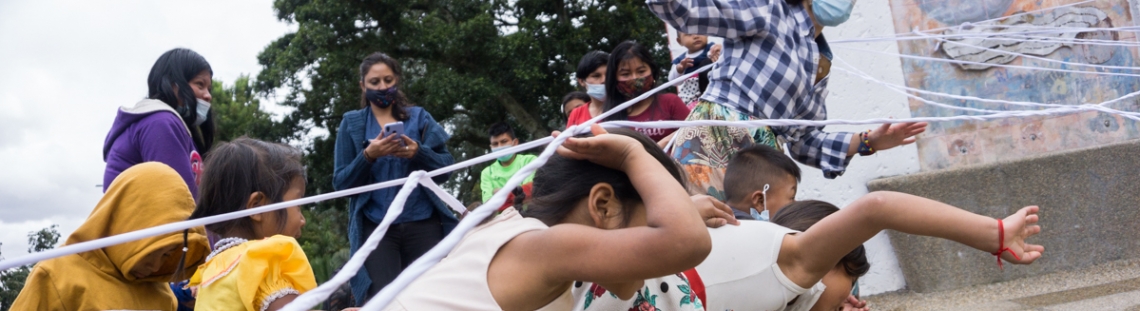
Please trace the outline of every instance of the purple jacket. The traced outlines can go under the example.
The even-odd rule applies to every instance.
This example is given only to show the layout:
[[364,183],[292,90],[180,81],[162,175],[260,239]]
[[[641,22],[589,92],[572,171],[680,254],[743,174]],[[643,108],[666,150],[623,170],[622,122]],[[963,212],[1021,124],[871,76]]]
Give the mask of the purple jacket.
[[103,156],[106,163],[103,185],[104,192],[119,174],[135,164],[154,161],[166,164],[178,172],[185,181],[196,201],[198,188],[197,180],[202,171],[202,159],[195,147],[188,128],[172,107],[159,100],[144,99],[131,107],[121,107],[104,143]]

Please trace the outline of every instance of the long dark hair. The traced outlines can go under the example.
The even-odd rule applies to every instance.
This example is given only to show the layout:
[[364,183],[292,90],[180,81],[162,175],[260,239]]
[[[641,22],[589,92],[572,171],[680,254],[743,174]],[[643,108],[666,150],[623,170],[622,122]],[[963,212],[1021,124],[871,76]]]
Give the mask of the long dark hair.
[[[245,137],[241,137],[231,142],[219,144],[213,153],[207,158],[205,164],[209,169],[203,173],[196,208],[188,219],[195,219],[238,211],[245,209],[251,194],[259,191],[272,203],[281,202],[292,181],[299,177],[304,178],[305,171],[302,162],[301,151],[286,145],[271,143]],[[250,230],[254,225],[249,217],[235,219],[206,225],[206,229],[216,233],[225,233],[237,230]],[[279,226],[284,229],[287,212],[284,208],[276,211],[280,221]]]
[[[618,45],[610,55],[609,62],[607,66],[605,86],[606,96],[604,111],[608,111],[625,102],[632,98],[627,97],[618,90],[618,80],[617,75],[620,64],[624,61],[636,58],[639,59],[650,67],[650,74],[655,81],[659,81],[660,75],[660,67],[653,61],[651,52],[643,45],[634,41],[625,41]],[[624,109],[610,116],[605,120],[628,120],[628,112]]]
[[[784,207],[771,219],[772,223],[791,229],[803,232],[824,218],[839,211],[837,207],[827,202],[812,200],[794,202]],[[854,278],[860,277],[869,271],[870,265],[867,260],[864,246],[860,245],[854,249],[843,257],[839,262],[844,267],[846,274]]]
[[[396,86],[400,86],[397,90],[396,102],[392,106],[392,114],[394,118],[400,121],[407,121],[409,116],[405,108],[412,106],[405,94],[403,89],[404,79],[401,68],[396,60],[384,53],[378,52],[374,52],[363,59],[359,69],[360,81],[363,82],[366,75],[371,68],[377,64],[384,64],[391,70],[397,79]],[[365,108],[369,107],[369,103],[365,95],[365,91],[361,90],[361,108]]]
[[[547,163],[536,171],[533,181],[532,200],[525,210],[519,212],[524,216],[539,219],[548,226],[552,226],[563,221],[579,202],[588,196],[593,186],[599,183],[609,183],[613,188],[616,196],[623,204],[624,223],[628,225],[634,203],[642,202],[642,198],[630,180],[626,173],[599,165],[589,161],[566,158],[555,154]],[[646,136],[634,130],[620,128],[608,130],[610,134],[627,136],[636,139],[650,155],[656,159],[673,177],[679,184],[684,184],[684,178],[678,165],[654,142]]]
[[[206,120],[198,126],[193,126],[197,118],[197,100],[191,87],[188,82],[203,71],[209,72],[212,77],[213,72],[208,62],[199,54],[191,50],[183,48],[175,48],[162,54],[154,64],[148,76],[148,98],[162,101],[177,111],[190,132],[197,151],[203,156],[207,155],[214,142],[215,127],[212,109],[208,114]],[[179,102],[183,103],[181,108]]]

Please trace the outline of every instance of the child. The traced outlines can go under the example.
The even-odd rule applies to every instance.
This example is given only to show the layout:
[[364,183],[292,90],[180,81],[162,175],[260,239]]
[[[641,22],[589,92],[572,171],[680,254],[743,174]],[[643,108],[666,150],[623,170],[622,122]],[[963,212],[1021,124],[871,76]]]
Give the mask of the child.
[[[782,207],[794,201],[797,191],[797,184],[800,180],[801,172],[798,165],[780,151],[766,145],[757,144],[742,149],[736,153],[728,163],[724,176],[724,190],[725,202],[732,208],[737,219],[762,220],[766,221]],[[690,192],[695,187],[690,186]]]
[[[207,229],[221,237],[210,254],[191,279],[189,286],[197,288],[197,310],[278,310],[301,294],[316,287],[316,281],[306,256],[295,238],[299,237],[305,222],[298,205],[289,208],[207,225]],[[305,181],[300,152],[290,147],[242,137],[216,147],[207,160],[208,170],[203,174],[198,205],[190,218],[194,219],[229,213],[274,203],[298,199],[304,196]]]
[[[536,172],[534,187],[535,197],[522,216],[513,208],[508,208],[467,234],[450,254],[403,290],[385,310],[569,310],[573,305],[570,290],[575,280],[597,282],[621,297],[632,298],[644,279],[681,272],[701,262],[709,250],[708,232],[679,182],[680,172],[667,156],[649,140],[626,129],[614,130],[626,135],[608,134],[596,124],[592,129],[594,137],[569,139],[559,148],[556,156]],[[573,223],[598,223],[587,227]]]
[[[607,287],[587,283],[575,284],[576,310],[610,310],[634,307],[667,306],[671,309],[694,307],[680,304],[700,300],[702,308],[710,310],[807,310],[818,304],[823,309],[833,308],[837,297],[840,304],[849,296],[852,281],[843,286],[832,286],[837,269],[842,268],[849,281],[862,273],[857,261],[844,259],[881,230],[892,229],[900,232],[945,238],[1000,255],[1003,259],[1020,264],[1029,264],[1039,258],[1044,250],[1043,246],[1024,243],[1025,239],[1040,232],[1041,228],[1037,225],[1039,208],[1034,206],[1025,208],[1000,221],[967,212],[939,202],[906,194],[889,192],[876,192],[864,196],[846,208],[825,217],[822,221],[801,233],[766,222],[741,221],[739,226],[727,226],[709,230],[713,243],[713,251],[696,269],[696,274],[673,275],[644,281],[643,294],[631,299],[606,294]],[[627,214],[623,220],[613,220],[596,215],[567,217],[558,223],[613,228],[612,222],[635,224],[640,222],[639,215]],[[534,196],[537,203],[553,193],[536,174]],[[532,203],[527,214],[544,214],[545,205]],[[861,302],[847,298],[854,308],[862,308]],[[661,284],[671,284],[668,290],[653,291]],[[794,195],[794,189],[789,187],[787,201]],[[570,197],[558,191],[560,197]]]
[[[608,111],[628,101],[639,97],[657,86],[656,80],[660,79],[658,65],[647,47],[635,41],[626,41],[617,45],[610,55],[605,81],[607,98],[604,111]],[[622,120],[637,122],[684,120],[691,112],[677,95],[670,93],[653,93],[623,110],[616,111],[605,121]],[[658,142],[659,147],[665,147],[676,129],[633,128]]]
[[[720,55],[721,47],[715,44],[709,44],[708,37],[703,35],[678,32],[676,40],[681,45],[688,49],[687,55],[680,56],[672,61],[673,69],[669,71],[668,79],[672,80],[677,78],[684,74],[689,74],[702,67],[717,61]],[[691,109],[696,103],[697,98],[702,94],[707,83],[707,72],[700,74],[705,82],[703,86],[700,82],[702,79],[698,77],[694,77],[686,80],[678,86],[678,94],[686,105]]]
[[[23,289],[9,308],[17,310],[176,310],[176,300],[167,282],[184,280],[186,276],[177,272],[182,261],[189,270],[197,267],[209,251],[204,228],[198,227],[182,232],[168,233],[78,254],[68,255],[40,262],[32,270]],[[182,176],[169,166],[158,162],[145,162],[130,167],[116,177],[85,222],[69,236],[64,245],[70,245],[115,235],[185,220],[193,209],[194,200]]]
[[[858,300],[854,295],[849,295],[845,287],[853,287],[857,282],[858,278],[866,274],[870,268],[864,246],[860,245],[840,259],[835,268],[828,272],[820,281],[826,288],[815,305],[825,307],[816,309],[827,310],[867,310],[865,301]],[[839,211],[837,207],[827,202],[811,200],[795,202],[783,207],[779,213],[774,213],[771,222],[789,229],[803,232],[827,216]],[[824,308],[839,304],[844,308]]]

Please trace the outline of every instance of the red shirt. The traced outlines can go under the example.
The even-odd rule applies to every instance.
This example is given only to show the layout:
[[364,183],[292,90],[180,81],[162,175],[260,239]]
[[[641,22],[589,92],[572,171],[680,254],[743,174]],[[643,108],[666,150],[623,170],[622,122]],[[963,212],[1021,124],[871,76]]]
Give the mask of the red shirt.
[[587,121],[592,118],[589,111],[590,103],[586,103],[586,104],[573,109],[567,120],[566,128],[569,128],[571,126],[581,124]]
[[[677,95],[670,93],[664,93],[657,95],[653,103],[644,111],[638,115],[630,115],[627,120],[636,122],[685,120],[690,112],[690,111]],[[656,142],[661,140],[674,132],[676,128],[665,129],[635,128],[634,129],[646,135]]]

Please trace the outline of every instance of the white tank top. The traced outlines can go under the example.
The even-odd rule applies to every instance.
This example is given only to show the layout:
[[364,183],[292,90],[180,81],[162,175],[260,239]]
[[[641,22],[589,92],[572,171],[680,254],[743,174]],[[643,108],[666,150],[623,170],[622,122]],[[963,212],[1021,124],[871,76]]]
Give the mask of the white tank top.
[[[696,269],[705,286],[706,298],[705,309],[709,311],[738,310],[761,310],[806,311],[817,302],[825,287],[821,282],[807,289],[798,286],[784,275],[777,263],[783,237],[788,234],[798,232],[769,222],[741,220],[739,226],[729,225],[709,230],[712,241],[712,251]],[[795,298],[795,304],[788,305]]]
[[[502,246],[520,234],[530,231],[548,229],[546,225],[536,219],[522,217],[514,208],[508,208],[492,220],[475,228],[462,239],[451,253],[405,288],[385,310],[502,310],[491,294],[487,280],[488,271],[491,260]],[[573,303],[569,284],[564,293],[538,311],[571,310]]]

